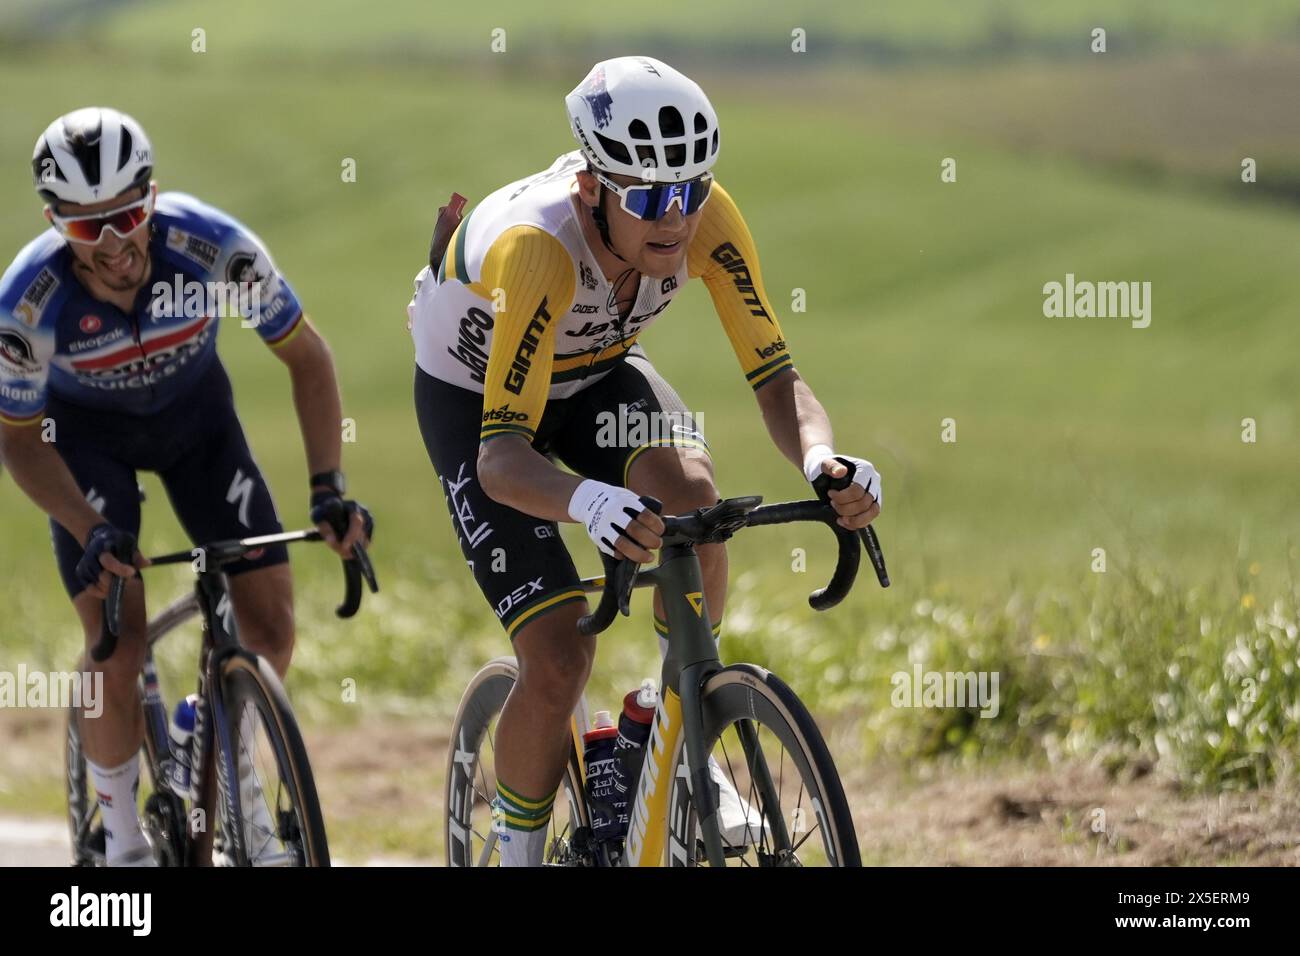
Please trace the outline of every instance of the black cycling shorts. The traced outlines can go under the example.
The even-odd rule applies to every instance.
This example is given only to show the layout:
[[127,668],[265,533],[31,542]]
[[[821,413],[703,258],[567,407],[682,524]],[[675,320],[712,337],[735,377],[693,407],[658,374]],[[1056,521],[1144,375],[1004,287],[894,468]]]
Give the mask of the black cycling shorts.
[[[477,465],[483,409],[483,395],[436,379],[416,367],[414,388],[417,416],[428,455],[438,475],[461,549],[481,590],[511,639],[523,625],[552,609],[585,599],[575,565],[559,534],[557,523],[525,514],[488,497],[478,482]],[[584,477],[626,487],[629,466],[646,448],[670,446],[696,449],[707,456],[705,439],[682,401],[636,346],[625,359],[597,383],[569,398],[553,400],[546,404],[533,447]],[[629,415],[621,418],[628,426],[619,431],[621,412],[641,412],[658,423],[637,430],[636,418]]]
[[[137,470],[158,473],[179,521],[194,545],[225,539],[236,539],[283,531],[269,490],[248,446],[235,410],[229,378],[219,361],[214,361],[195,386],[155,415],[139,416],[96,410],[48,397],[45,415],[55,422],[54,445],[87,499],[112,526],[139,536],[141,517]],[[72,598],[83,590],[74,570],[85,549],[62,526],[50,520],[55,557],[66,591]],[[254,558],[244,558],[222,568],[228,576],[287,562],[287,547],[282,544],[269,546]]]

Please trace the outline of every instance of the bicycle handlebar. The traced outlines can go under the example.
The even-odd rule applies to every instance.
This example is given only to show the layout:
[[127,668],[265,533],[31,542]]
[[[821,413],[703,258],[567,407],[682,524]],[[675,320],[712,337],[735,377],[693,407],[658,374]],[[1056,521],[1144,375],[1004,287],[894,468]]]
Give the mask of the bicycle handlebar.
[[852,588],[860,566],[861,553],[858,534],[835,523],[838,516],[830,506],[818,501],[807,501],[772,505],[756,509],[748,524],[755,525],[786,523],[798,521],[819,521],[828,525],[836,536],[838,547],[837,563],[831,579],[827,586],[813,591],[808,598],[810,606],[817,611],[826,610],[840,603]]
[[[211,543],[189,551],[175,552],[150,559],[150,566],[195,562],[202,555],[204,563],[219,567],[232,562],[259,548],[274,544],[324,540],[321,533],[314,529],[260,536],[238,540],[225,540]],[[349,618],[355,615],[361,603],[363,581],[372,593],[378,593],[377,578],[365,547],[357,542],[353,547],[352,558],[342,560],[345,577],[345,593],[343,601],[334,610],[339,618]],[[114,576],[110,582],[108,595],[105,600],[100,639],[91,651],[92,658],[100,663],[114,654],[120,632],[121,605],[127,579]],[[125,543],[113,553],[125,563],[132,563],[136,543],[131,537],[128,549]]]
[[[860,565],[859,541],[864,542],[882,587],[889,587],[889,580],[878,540],[869,526],[861,532],[845,529],[836,523],[838,516],[831,505],[815,500],[779,503],[760,507],[762,497],[752,496],[724,500],[709,508],[701,508],[691,514],[665,517],[664,545],[691,543],[715,543],[725,541],[741,528],[815,520],[828,525],[835,534],[838,544],[838,556],[835,570],[828,585],[810,593],[809,604],[814,610],[824,611],[840,603],[852,588]],[[605,574],[601,599],[595,611],[581,618],[578,623],[579,632],[588,636],[599,634],[611,624],[616,614],[630,615],[630,596],[636,582],[638,565],[629,559],[608,555],[601,552]],[[658,502],[648,498],[650,510],[660,514]],[[832,485],[838,488],[848,485],[847,477]]]

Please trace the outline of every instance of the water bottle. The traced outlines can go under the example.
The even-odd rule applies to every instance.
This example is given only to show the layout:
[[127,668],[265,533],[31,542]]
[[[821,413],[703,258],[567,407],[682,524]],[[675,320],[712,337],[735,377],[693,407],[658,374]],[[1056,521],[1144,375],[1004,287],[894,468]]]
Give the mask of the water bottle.
[[658,696],[653,680],[647,678],[638,690],[630,692],[625,696],[623,710],[618,722],[618,732],[614,749],[616,760],[614,770],[614,805],[622,833],[627,833],[630,809],[635,796],[644,757],[645,747],[651,732]]
[[197,694],[191,694],[177,704],[169,726],[170,748],[171,761],[168,770],[168,782],[173,792],[184,799],[190,796],[191,764],[191,755],[190,746],[194,731],[196,707],[198,698]]
[[616,762],[614,751],[618,731],[608,711],[598,711],[595,715],[595,728],[583,734],[586,775],[585,782],[593,836],[596,841],[614,840],[622,836],[613,802],[614,794],[614,767]]

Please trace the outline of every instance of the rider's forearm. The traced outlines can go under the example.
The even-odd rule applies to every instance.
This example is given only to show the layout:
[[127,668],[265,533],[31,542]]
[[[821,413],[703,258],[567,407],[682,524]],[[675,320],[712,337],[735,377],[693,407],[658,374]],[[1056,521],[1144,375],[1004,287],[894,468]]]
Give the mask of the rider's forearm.
[[802,471],[806,452],[818,445],[834,448],[833,433],[828,415],[807,384],[802,380],[797,371],[792,369],[778,376],[759,389],[756,394],[769,435],[782,454]]
[[303,438],[309,475],[341,468],[342,419],[341,398],[331,351],[323,338],[309,326],[288,348],[292,349],[292,355],[282,355],[289,367],[294,404]]
[[498,502],[541,519],[555,521],[571,521],[568,508],[574,492],[583,480],[556,467],[544,456],[539,453],[521,436],[504,435],[487,440],[480,445],[478,461],[478,477],[485,493]]
[[33,425],[13,426],[0,424],[0,452],[16,483],[33,502],[84,545],[92,528],[105,520],[89,505],[68,468],[52,445],[42,440],[42,427]]

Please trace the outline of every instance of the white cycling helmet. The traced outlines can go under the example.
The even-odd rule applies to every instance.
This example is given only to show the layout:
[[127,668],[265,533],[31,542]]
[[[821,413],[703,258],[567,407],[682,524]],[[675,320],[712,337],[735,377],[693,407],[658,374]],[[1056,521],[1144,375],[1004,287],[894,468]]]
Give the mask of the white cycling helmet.
[[698,84],[659,60],[641,56],[625,56],[596,63],[585,79],[565,98],[570,125],[585,157],[603,172],[636,176],[647,182],[678,182],[701,176],[715,164],[719,149],[718,116]]
[[132,117],[110,108],[91,107],[77,110],[55,119],[36,141],[32,162],[35,188],[46,201],[91,204],[106,200],[149,182],[152,175],[153,156],[151,144],[142,127]]

